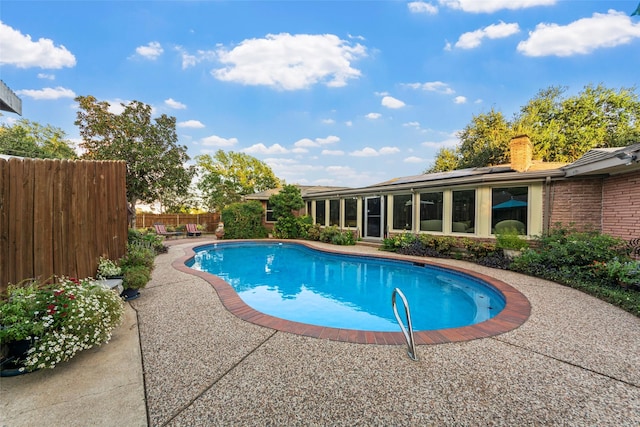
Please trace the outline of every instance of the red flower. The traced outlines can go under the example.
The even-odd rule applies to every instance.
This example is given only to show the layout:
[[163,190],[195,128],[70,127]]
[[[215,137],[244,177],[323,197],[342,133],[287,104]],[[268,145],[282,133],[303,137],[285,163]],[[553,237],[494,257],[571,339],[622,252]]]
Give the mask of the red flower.
[[64,292],[64,290],[59,290],[54,292],[54,296],[57,296],[55,297],[62,295]]
[[78,285],[82,284],[81,283],[77,278],[69,278],[70,281]]

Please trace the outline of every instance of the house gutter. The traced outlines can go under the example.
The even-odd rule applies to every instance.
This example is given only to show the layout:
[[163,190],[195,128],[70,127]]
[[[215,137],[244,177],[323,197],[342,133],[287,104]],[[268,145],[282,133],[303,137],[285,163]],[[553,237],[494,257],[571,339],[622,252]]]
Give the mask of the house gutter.
[[431,188],[470,185],[482,183],[538,181],[544,179],[561,178],[565,176],[564,171],[558,170],[546,171],[521,173],[517,172],[509,172],[497,174],[462,177],[429,181],[385,185],[351,189],[345,189],[338,191],[310,193],[302,198],[306,199],[329,198],[335,198],[353,196],[385,194],[418,190]]

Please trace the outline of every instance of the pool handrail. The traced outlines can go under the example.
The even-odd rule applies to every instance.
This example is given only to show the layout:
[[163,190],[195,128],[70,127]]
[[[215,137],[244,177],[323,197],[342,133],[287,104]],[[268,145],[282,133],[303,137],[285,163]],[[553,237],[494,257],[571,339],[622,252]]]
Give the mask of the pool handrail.
[[[399,288],[395,288],[392,294],[392,305],[395,316],[406,340],[408,348],[407,353],[410,359],[414,361],[418,361],[415,344],[409,306],[408,302],[406,298]],[[406,329],[397,311],[396,295],[399,295],[403,303],[407,320],[407,327]]]

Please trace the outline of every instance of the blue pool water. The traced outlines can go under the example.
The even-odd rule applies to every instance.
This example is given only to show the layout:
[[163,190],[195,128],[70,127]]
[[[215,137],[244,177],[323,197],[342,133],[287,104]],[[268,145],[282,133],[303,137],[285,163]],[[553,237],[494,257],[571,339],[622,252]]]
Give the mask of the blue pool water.
[[[288,320],[329,327],[374,331],[398,331],[399,327],[395,319],[391,303],[393,288],[400,288],[409,302],[414,330],[432,330],[470,325],[492,318],[504,308],[505,300],[501,293],[491,286],[474,277],[440,267],[367,257],[331,254],[311,249],[299,244],[266,242],[239,242],[204,246],[197,249],[194,258],[187,263],[189,267],[216,275],[231,285],[246,304],[260,312]],[[398,313],[404,313],[401,305]]]

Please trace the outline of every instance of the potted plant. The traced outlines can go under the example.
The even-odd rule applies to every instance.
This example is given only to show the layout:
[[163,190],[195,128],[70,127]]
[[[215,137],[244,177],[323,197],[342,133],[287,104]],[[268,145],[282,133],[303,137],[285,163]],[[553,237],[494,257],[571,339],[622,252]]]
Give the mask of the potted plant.
[[123,313],[122,299],[116,294],[91,279],[80,280],[67,278],[58,278],[54,284],[44,285],[34,282],[21,286],[10,286],[5,297],[0,304],[0,343],[9,348],[10,344],[18,340],[28,340],[26,353],[6,357],[10,363],[2,365],[2,376],[57,366],[60,362],[68,360],[78,352],[106,342],[110,339],[112,331],[121,321]]
[[105,257],[101,256],[99,260],[96,278],[101,279],[107,279],[122,278],[122,270],[120,266],[115,262]]
[[529,247],[529,242],[514,228],[501,233],[496,233],[496,248],[502,249],[504,255],[509,258],[513,258],[519,256],[523,251]]
[[138,298],[140,295],[139,289],[143,288],[151,279],[151,275],[154,265],[155,253],[153,249],[145,246],[134,244],[129,244],[127,252],[120,262],[123,276],[123,284],[124,290],[121,295],[126,301]]

